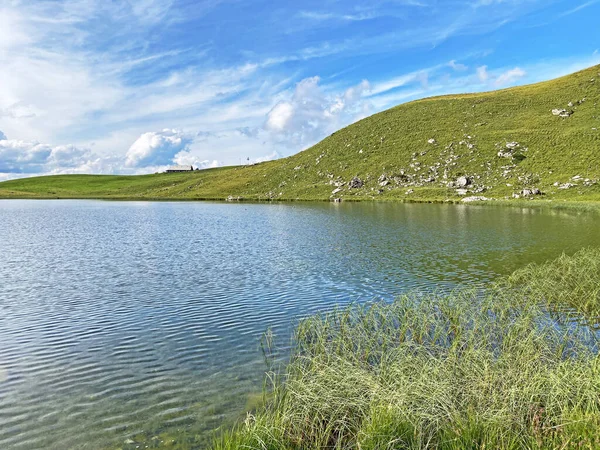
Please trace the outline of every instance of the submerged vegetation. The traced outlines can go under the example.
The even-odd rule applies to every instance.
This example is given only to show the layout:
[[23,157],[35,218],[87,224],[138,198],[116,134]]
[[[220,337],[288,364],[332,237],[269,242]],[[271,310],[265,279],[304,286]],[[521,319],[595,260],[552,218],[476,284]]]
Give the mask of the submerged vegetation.
[[600,308],[600,251],[583,250],[573,256],[565,256],[546,264],[528,267],[499,282],[480,290],[463,290],[447,294],[405,295],[392,302],[350,307],[305,319],[297,327],[291,359],[283,372],[272,371],[268,377],[272,385],[266,406],[214,442],[215,449],[363,449],[481,449],[485,448],[530,449],[600,448],[600,359],[598,352],[598,331],[592,326],[582,326],[578,316],[592,323]]
[[600,201],[600,65],[551,81],[492,92],[428,98],[407,103],[374,115],[340,130],[307,150],[290,157],[254,165],[203,170],[190,173],[130,176],[66,175],[15,180],[0,183],[0,198],[72,198],[286,200],[364,200],[449,201],[524,198],[588,201]]

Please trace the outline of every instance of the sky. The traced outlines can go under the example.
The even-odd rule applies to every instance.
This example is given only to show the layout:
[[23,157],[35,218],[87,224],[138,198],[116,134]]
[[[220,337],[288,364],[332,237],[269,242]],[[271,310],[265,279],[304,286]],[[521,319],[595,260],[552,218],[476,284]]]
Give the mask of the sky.
[[547,80],[600,63],[600,0],[344,0],[26,0],[0,0],[0,180],[44,174],[77,173],[134,174],[157,172],[177,163],[202,168],[264,161],[292,155],[316,143],[338,129],[384,109],[419,98],[443,94],[484,91]]

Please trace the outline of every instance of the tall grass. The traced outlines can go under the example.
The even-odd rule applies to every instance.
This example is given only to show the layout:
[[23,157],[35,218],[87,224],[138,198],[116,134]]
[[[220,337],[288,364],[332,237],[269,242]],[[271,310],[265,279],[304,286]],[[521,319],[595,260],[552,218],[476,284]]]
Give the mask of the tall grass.
[[573,308],[577,312],[585,315],[588,321],[596,323],[600,320],[600,249],[584,249],[572,257],[564,255],[554,260],[541,265],[530,265],[513,273],[505,282],[505,286],[511,289],[515,288],[529,301],[544,302],[549,308],[562,310]]
[[[481,449],[485,448],[524,449],[600,448],[600,363],[597,334],[592,329],[573,323],[572,318],[557,309],[550,315],[546,309],[548,297],[537,297],[538,293],[573,290],[568,304],[577,305],[576,295],[583,296],[583,305],[589,305],[587,288],[597,288],[600,283],[600,273],[587,268],[599,266],[600,252],[587,250],[551,263],[519,272],[511,278],[510,284],[498,283],[482,291],[460,291],[449,294],[405,295],[392,302],[349,307],[303,320],[297,327],[291,359],[282,374],[269,373],[273,395],[267,406],[215,442],[215,449],[416,449]],[[574,277],[583,272],[590,276],[581,287],[569,277],[570,284],[563,288],[557,274],[563,266],[571,268]],[[566,297],[557,296],[552,305]]]

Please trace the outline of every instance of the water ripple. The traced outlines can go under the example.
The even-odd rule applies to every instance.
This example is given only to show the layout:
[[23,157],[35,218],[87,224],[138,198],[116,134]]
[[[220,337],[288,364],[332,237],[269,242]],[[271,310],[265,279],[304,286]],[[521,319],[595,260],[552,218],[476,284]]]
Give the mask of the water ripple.
[[296,319],[341,304],[389,298],[408,289],[451,288],[463,282],[483,282],[530,262],[546,259],[588,245],[600,245],[596,217],[515,209],[472,208],[444,205],[230,205],[203,203],[135,203],[79,201],[0,201],[0,449],[48,449],[120,447],[129,438],[149,439],[163,432],[207,436],[226,419],[236,418],[243,411],[249,394],[260,391],[264,365],[259,349],[259,337],[270,326],[279,337],[282,358],[289,343],[290,328]]

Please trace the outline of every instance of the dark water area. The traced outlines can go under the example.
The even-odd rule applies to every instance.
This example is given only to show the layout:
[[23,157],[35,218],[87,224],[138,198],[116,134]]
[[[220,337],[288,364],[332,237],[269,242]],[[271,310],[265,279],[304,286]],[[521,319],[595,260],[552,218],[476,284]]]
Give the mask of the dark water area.
[[239,417],[261,388],[265,367],[259,347],[260,336],[269,326],[285,342],[296,319],[346,303],[388,299],[410,290],[451,289],[460,285],[483,284],[532,262],[539,262],[589,246],[600,246],[599,214],[485,206],[394,204],[234,204],[177,202],[20,201],[0,201],[0,449],[115,448],[147,437],[147,445],[157,446],[168,436],[184,436],[200,448],[215,427]]

